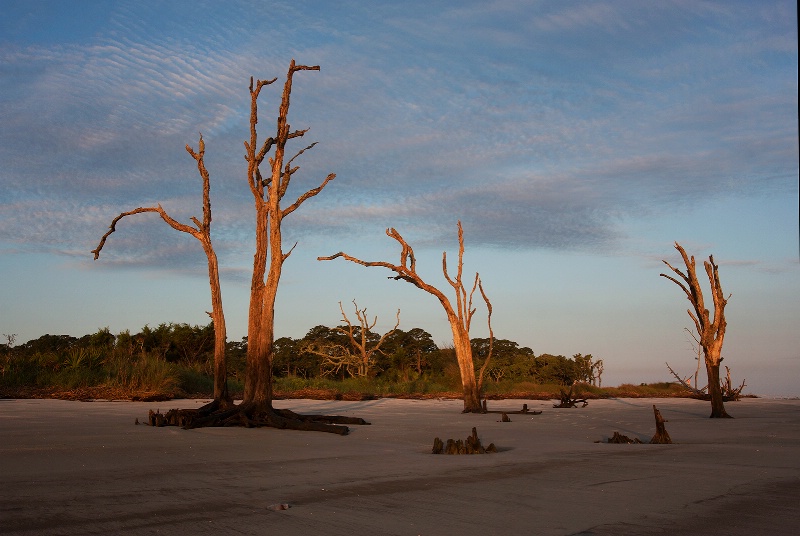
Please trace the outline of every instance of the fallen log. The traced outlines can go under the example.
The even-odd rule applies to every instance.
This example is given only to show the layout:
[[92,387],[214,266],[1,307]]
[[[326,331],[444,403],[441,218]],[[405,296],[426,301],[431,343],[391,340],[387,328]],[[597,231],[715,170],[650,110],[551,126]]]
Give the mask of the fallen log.
[[539,410],[530,411],[527,404],[523,404],[522,409],[517,411],[511,410],[487,410],[487,402],[485,399],[483,402],[483,413],[507,414],[521,414],[538,415],[543,412]]
[[241,426],[250,428],[257,427],[269,427],[308,431],[318,431],[346,435],[350,432],[347,425],[369,425],[370,423],[360,418],[340,416],[316,415],[307,415],[299,414],[287,409],[261,408],[254,406],[232,405],[219,405],[213,403],[197,409],[172,409],[163,414],[159,411],[149,410],[148,424],[155,427],[170,426],[178,426],[185,429],[204,427],[216,427]]

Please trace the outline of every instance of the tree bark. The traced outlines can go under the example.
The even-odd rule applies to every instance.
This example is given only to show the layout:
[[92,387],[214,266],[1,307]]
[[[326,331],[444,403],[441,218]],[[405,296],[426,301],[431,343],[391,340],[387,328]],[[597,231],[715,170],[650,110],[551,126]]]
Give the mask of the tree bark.
[[712,409],[710,418],[732,418],[726,411],[723,401],[723,395],[720,382],[720,370],[719,359],[714,363],[713,359],[706,358],[706,365],[709,383],[708,388]]
[[652,444],[671,444],[672,441],[665,427],[666,420],[664,420],[660,412],[655,405],[653,405],[654,415],[656,426],[656,432],[650,442]]

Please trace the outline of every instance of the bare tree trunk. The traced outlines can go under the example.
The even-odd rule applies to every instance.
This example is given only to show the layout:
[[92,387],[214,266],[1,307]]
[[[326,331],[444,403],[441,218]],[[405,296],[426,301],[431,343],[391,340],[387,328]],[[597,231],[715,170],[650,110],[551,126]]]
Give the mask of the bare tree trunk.
[[720,370],[719,359],[710,358],[706,357],[706,366],[708,377],[708,391],[710,396],[712,409],[711,418],[730,418],[730,415],[726,412],[723,401],[723,395],[720,382]]
[[206,250],[208,262],[208,269],[212,302],[212,310],[210,314],[214,328],[214,353],[215,357],[214,366],[214,400],[232,401],[228,392],[227,377],[226,348],[226,324],[223,311],[217,255],[209,246]]
[[450,321],[453,334],[453,340],[456,357],[459,367],[462,384],[464,407],[463,412],[468,413],[483,413],[480,394],[475,373],[472,351],[470,340],[469,333],[464,330],[461,324],[455,318]]

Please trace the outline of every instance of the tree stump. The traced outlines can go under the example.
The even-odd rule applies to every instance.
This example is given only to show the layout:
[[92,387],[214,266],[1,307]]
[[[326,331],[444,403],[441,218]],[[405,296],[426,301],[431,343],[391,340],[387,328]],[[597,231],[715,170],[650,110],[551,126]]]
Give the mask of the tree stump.
[[654,404],[653,406],[656,424],[656,433],[653,437],[650,442],[652,444],[672,444],[671,439],[665,428],[664,423],[668,421],[664,420],[660,412]]
[[637,438],[631,438],[627,436],[621,434],[615,431],[612,437],[608,439],[608,443],[625,444],[642,444],[643,442]]
[[[660,412],[654,404],[653,406],[654,413],[656,424],[656,433],[650,441],[649,444],[672,444],[671,439],[665,428],[664,422],[667,422],[662,416]],[[631,438],[615,431],[612,437],[608,439],[608,443],[629,444],[642,444],[643,442],[637,438]]]
[[483,447],[480,440],[477,435],[477,430],[473,426],[471,435],[464,440],[460,440],[448,439],[445,445],[439,437],[435,437],[432,452],[434,454],[448,454],[452,455],[475,454],[495,453],[498,450],[492,442],[488,447]]

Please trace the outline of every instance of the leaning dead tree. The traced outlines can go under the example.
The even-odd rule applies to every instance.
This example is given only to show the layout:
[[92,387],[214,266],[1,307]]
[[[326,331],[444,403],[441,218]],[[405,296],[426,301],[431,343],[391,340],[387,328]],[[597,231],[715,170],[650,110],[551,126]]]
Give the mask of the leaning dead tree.
[[728,299],[724,296],[719,277],[718,266],[714,261],[713,256],[709,256],[709,261],[704,262],[705,271],[709,282],[714,308],[713,318],[705,304],[703,293],[697,276],[694,256],[689,257],[683,248],[676,242],[675,247],[681,255],[686,268],[686,272],[672,266],[665,260],[663,261],[680,279],[663,273],[659,275],[672,281],[683,290],[692,306],[687,312],[694,322],[700,345],[703,351],[708,379],[708,391],[712,407],[711,418],[730,418],[724,407],[722,389],[720,381],[720,363],[722,359],[721,351],[727,325],[724,312]]
[[[393,264],[382,261],[364,261],[342,252],[326,257],[317,257],[321,261],[340,258],[368,267],[383,267],[397,273],[389,279],[406,281],[436,297],[444,308],[452,331],[454,348],[459,367],[462,383],[465,413],[481,413],[483,409],[480,398],[485,372],[492,355],[493,334],[491,324],[492,306],[484,290],[478,273],[476,273],[471,291],[467,292],[462,280],[464,245],[462,224],[459,220],[458,225],[459,253],[457,270],[454,278],[448,273],[446,251],[442,255],[442,269],[445,278],[455,291],[456,299],[455,308],[451,303],[450,299],[440,290],[425,282],[416,271],[416,261],[412,247],[405,240],[395,228],[386,229],[386,235],[397,241],[401,245],[400,264]],[[478,289],[487,307],[490,345],[487,357],[477,376],[475,370],[469,333],[472,319],[476,309],[472,306],[475,290]]]
[[210,198],[210,178],[204,163],[205,144],[201,134],[197,153],[187,143],[186,150],[195,160],[203,183],[203,221],[198,220],[195,216],[191,218],[194,226],[183,224],[170,217],[160,204],[154,207],[141,207],[122,213],[112,220],[109,229],[102,237],[97,248],[92,252],[96,261],[99,257],[100,253],[110,235],[115,232],[117,223],[125,217],[137,214],[152,212],[156,213],[175,230],[189,234],[200,242],[206,255],[207,259],[212,306],[212,311],[208,313],[213,322],[215,338],[214,349],[214,405],[229,405],[231,401],[227,387],[226,338],[226,329],[219,275],[218,261],[212,242],[210,233],[212,220]]

